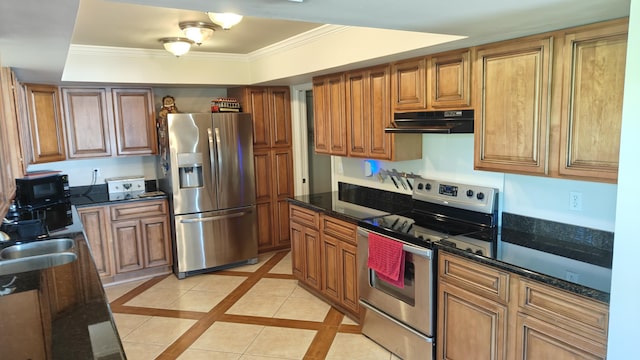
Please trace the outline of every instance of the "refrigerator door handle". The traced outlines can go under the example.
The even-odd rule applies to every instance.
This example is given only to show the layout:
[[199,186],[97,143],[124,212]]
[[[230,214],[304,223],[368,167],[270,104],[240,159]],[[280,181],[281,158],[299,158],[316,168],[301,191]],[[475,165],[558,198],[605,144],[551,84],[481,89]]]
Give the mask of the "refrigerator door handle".
[[[217,192],[219,191],[219,186],[218,175],[219,175],[218,168],[213,164],[218,165],[217,153],[218,147],[215,143],[216,139],[214,137],[213,131],[211,128],[207,128],[208,135],[209,147],[210,158],[212,162],[211,167],[211,173],[212,179],[215,183],[214,185]],[[219,134],[218,130],[216,127],[216,134]]]
[[[217,171],[218,175],[221,176],[222,168],[221,160],[220,154],[222,154],[220,146],[221,139],[220,134],[220,130],[217,126],[215,129],[215,143],[216,149],[215,147],[216,153],[216,164],[218,168]],[[221,188],[220,182],[217,178],[216,188],[219,194],[222,189]]]
[[198,223],[205,222],[214,221],[231,218],[239,217],[243,216],[247,214],[247,212],[238,212],[240,213],[236,213],[227,215],[213,216],[200,218],[190,219],[184,219],[179,222],[183,223]]

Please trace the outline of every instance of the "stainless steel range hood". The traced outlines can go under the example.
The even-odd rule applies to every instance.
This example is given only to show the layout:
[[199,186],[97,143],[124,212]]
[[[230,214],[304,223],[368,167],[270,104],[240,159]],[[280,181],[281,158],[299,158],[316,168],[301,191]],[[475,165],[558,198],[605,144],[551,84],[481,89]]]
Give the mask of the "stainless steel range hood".
[[456,110],[454,111],[433,111],[400,113],[395,113],[393,127],[384,128],[386,133],[442,133],[446,134],[461,133],[474,133],[474,110]]

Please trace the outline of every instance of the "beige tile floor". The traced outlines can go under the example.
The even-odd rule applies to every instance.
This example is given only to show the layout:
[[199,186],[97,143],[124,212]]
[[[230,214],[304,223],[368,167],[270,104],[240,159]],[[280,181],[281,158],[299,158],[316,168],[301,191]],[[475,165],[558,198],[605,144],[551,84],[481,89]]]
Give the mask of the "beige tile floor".
[[[225,271],[199,275],[180,280],[172,275],[154,279],[119,284],[105,287],[106,294],[111,303],[117,328],[129,360],[166,359],[194,360],[203,359],[265,360],[284,359],[319,359],[308,354],[311,348],[321,349],[322,358],[334,360],[350,359],[377,360],[393,360],[398,358],[359,333],[356,323],[344,315],[338,326],[325,324],[332,307],[299,286],[291,274],[291,258],[288,252],[283,258],[281,253],[269,253],[260,255],[258,264],[238,267]],[[324,336],[333,337],[328,349],[322,347],[325,342],[319,340]],[[272,266],[268,271],[256,278],[256,274],[264,266]],[[281,259],[274,264],[271,257]],[[245,282],[252,283],[245,291]]]

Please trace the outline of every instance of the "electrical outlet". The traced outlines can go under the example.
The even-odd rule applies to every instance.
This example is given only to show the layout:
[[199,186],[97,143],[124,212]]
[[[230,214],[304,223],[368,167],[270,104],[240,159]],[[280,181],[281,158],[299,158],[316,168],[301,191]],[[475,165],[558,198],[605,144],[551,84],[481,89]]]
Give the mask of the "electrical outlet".
[[565,280],[572,282],[578,282],[579,280],[580,275],[577,273],[570,271],[567,270],[565,274]]
[[92,176],[95,176],[96,178],[100,177],[100,169],[98,168],[93,168],[93,172]]
[[582,193],[580,192],[570,192],[569,209],[575,211],[582,211]]

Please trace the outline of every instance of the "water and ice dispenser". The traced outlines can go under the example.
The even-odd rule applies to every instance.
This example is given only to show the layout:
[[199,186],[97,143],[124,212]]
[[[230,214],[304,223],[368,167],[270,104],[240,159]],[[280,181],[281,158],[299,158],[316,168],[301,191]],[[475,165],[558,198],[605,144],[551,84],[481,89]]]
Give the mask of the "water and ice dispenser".
[[203,186],[203,170],[202,166],[203,162],[203,157],[202,153],[179,153],[177,157],[178,163],[180,188],[195,188]]

